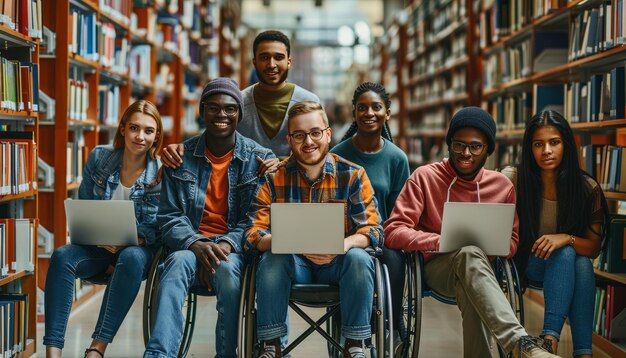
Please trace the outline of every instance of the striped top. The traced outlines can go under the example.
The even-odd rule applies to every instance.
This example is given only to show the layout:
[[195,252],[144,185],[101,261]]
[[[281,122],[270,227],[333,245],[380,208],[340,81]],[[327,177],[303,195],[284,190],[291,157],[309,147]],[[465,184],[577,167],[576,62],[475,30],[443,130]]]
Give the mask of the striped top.
[[[245,234],[248,247],[256,247],[260,240],[267,235],[271,234],[270,227],[270,203],[328,203],[337,202],[346,204],[346,228],[345,237],[355,234],[362,234],[368,237],[373,247],[382,246],[382,227],[372,186],[363,168],[340,157],[335,154],[330,153],[326,157],[322,173],[317,180],[311,181],[299,167],[293,156],[286,160],[286,164],[274,173],[267,174],[265,182],[258,191],[256,196],[252,201],[248,215],[249,219]],[[304,255],[312,262],[318,264],[324,264],[331,261],[336,255]]]

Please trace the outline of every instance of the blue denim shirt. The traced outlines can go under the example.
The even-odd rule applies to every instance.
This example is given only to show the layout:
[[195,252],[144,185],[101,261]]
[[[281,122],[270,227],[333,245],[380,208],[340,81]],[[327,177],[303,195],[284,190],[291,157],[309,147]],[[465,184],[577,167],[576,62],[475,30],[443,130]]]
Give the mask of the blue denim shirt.
[[227,222],[228,233],[208,238],[199,233],[198,229],[201,222],[212,167],[210,161],[206,157],[206,132],[184,142],[183,162],[177,169],[165,168],[164,173],[160,204],[157,218],[163,237],[164,243],[172,250],[186,250],[197,240],[210,240],[214,242],[227,241],[232,247],[234,252],[242,252],[242,240],[247,218],[246,214],[253,196],[258,188],[259,182],[256,172],[260,163],[256,160],[257,156],[263,159],[275,157],[273,153],[252,140],[236,133],[234,152],[228,168],[228,181],[229,185]]
[[[94,200],[110,200],[120,181],[120,176],[123,154],[123,149],[115,149],[111,145],[106,146],[98,146],[91,151],[83,172],[83,178],[79,190],[79,199]],[[147,154],[147,166],[131,188],[130,198],[134,203],[138,237],[145,239],[147,245],[152,246],[159,245],[158,236],[158,229],[156,217],[158,208],[161,189],[161,184],[156,180],[160,164],[158,160],[152,158]]]

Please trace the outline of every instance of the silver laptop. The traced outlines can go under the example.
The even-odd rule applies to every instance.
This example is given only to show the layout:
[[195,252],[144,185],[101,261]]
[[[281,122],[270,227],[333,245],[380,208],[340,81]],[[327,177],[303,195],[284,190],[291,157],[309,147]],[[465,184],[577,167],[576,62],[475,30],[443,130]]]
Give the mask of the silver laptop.
[[487,203],[446,202],[444,206],[439,252],[451,252],[459,249],[464,246],[473,245],[480,247],[487,255],[500,256],[507,256],[509,252],[515,211],[515,204]]
[[64,201],[66,217],[69,229],[70,240],[72,244],[89,245],[102,245],[121,246],[138,245],[136,223],[133,200],[74,200],[68,199]]
[[345,204],[341,203],[272,203],[270,209],[271,221],[271,251],[275,254],[344,254],[345,218]]

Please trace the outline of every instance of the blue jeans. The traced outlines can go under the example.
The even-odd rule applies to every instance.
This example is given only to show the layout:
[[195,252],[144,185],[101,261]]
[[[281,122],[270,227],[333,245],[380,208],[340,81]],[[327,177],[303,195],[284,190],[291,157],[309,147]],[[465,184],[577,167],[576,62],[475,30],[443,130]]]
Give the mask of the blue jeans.
[[577,255],[573,247],[567,245],[553,252],[547,261],[531,255],[528,263],[527,276],[530,281],[543,282],[544,297],[545,305],[543,329],[541,335],[551,335],[559,339],[566,318],[569,318],[573,343],[573,355],[592,354],[592,326],[595,297],[595,278],[591,261],[588,257]]
[[104,273],[110,265],[115,265],[115,269],[109,280],[103,299],[97,323],[92,338],[104,342],[111,343],[120,326],[133,303],[140,288],[141,282],[145,278],[154,254],[152,249],[142,246],[129,246],[115,254],[95,246],[67,245],[59,248],[53,253],[46,278],[45,301],[45,334],[43,340],[44,345],[60,348],[64,347],[64,336],[73,301],[75,278],[87,279]]
[[339,285],[343,336],[350,339],[363,340],[371,336],[370,320],[373,302],[374,280],[374,264],[372,259],[364,249],[353,248],[344,255],[337,256],[332,262],[324,265],[316,265],[300,255],[282,255],[265,252],[260,259],[257,271],[257,324],[259,340],[270,340],[287,334],[286,320],[291,286],[295,283],[312,283],[335,284]]
[[[199,264],[194,253],[188,249],[170,253],[159,268],[161,272],[160,283],[157,294],[156,320],[144,357],[177,357],[183,332],[183,304],[191,287],[199,284],[196,274]],[[218,316],[215,330],[217,357],[222,358],[237,356],[236,350],[237,346],[239,307],[241,290],[241,275],[244,264],[243,255],[232,253],[228,256],[229,262],[221,262],[212,278],[213,289],[217,297],[217,306]]]

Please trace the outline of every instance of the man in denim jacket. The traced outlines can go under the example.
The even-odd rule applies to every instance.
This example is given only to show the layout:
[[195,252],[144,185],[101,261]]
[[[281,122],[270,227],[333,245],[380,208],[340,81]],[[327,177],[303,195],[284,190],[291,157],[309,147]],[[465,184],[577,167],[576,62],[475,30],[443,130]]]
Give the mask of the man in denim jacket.
[[242,238],[246,223],[246,213],[258,184],[257,171],[260,163],[257,158],[264,160],[275,156],[272,152],[235,132],[239,120],[242,116],[242,97],[236,82],[227,78],[217,78],[206,85],[201,96],[200,111],[206,125],[205,133],[184,142],[183,163],[175,169],[165,168],[163,179],[160,205],[157,217],[165,245],[172,251],[165,260],[157,296],[158,303],[154,328],[144,357],[177,357],[181,339],[183,323],[182,305],[191,285],[201,285],[216,293],[218,317],[216,328],[216,357],[236,357],[237,323],[241,287],[240,278],[243,269]]

